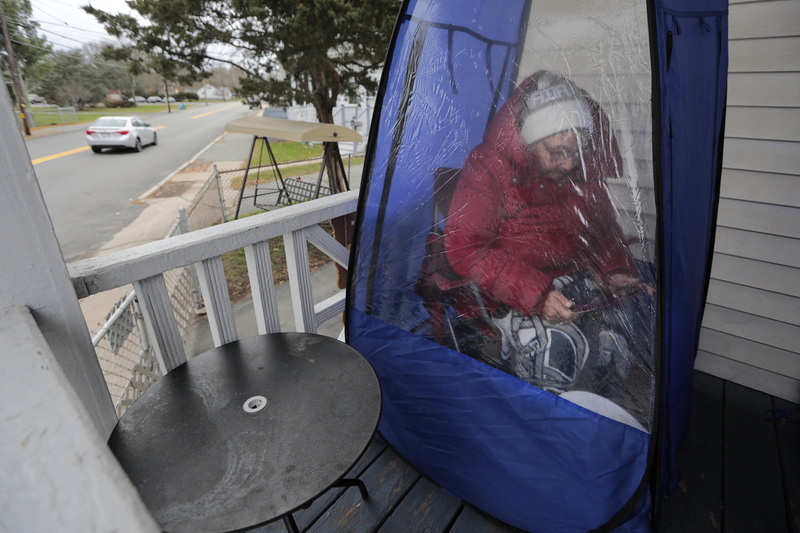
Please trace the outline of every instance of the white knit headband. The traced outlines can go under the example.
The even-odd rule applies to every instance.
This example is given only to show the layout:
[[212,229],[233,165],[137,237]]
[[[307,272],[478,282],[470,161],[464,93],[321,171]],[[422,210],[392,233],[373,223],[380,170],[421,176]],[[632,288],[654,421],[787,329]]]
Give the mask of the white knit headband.
[[594,127],[594,123],[588,103],[575,90],[568,82],[564,81],[553,86],[535,91],[527,95],[526,108],[531,111],[523,120],[519,131],[527,144],[532,144],[553,134],[569,130],[575,131],[586,130],[591,133]]

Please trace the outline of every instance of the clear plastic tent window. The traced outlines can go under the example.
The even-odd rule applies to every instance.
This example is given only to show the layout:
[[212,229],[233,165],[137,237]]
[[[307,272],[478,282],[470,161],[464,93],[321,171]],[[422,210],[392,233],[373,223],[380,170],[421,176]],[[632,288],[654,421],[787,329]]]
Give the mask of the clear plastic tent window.
[[408,55],[416,74],[410,103],[393,116],[395,101],[384,106],[388,135],[394,140],[384,149],[396,159],[382,227],[393,229],[380,236],[379,270],[367,273],[372,282],[369,301],[362,302],[371,314],[545,389],[647,431],[652,417],[653,359],[655,205],[653,191],[651,101],[647,20],[644,4],[621,1],[589,7],[577,2],[535,2],[524,31],[500,31],[495,35],[477,35],[458,24],[458,17],[487,18],[499,16],[488,3],[479,14],[452,10],[452,22],[427,23],[422,2],[408,24]]
[[377,133],[373,127],[348,299],[348,341],[368,357],[380,377],[385,401],[380,430],[390,443],[445,488],[515,526],[544,531],[587,531],[624,515],[630,524],[648,513],[647,472],[652,453],[661,363],[655,339],[659,315],[659,229],[654,171],[653,68],[648,3],[628,0],[586,1],[426,1],[408,2],[401,15],[384,76]]

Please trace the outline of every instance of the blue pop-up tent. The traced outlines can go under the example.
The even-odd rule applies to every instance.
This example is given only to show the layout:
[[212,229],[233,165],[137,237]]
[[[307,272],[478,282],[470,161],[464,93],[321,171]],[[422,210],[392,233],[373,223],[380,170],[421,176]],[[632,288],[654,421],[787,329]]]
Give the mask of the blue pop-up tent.
[[346,323],[348,342],[367,356],[381,380],[384,399],[380,432],[390,445],[448,491],[509,524],[531,531],[646,530],[657,523],[658,505],[665,491],[678,482],[675,452],[686,434],[691,398],[691,377],[709,274],[719,183],[727,67],[727,1],[713,0],[571,2],[561,1],[417,0],[403,4],[385,67],[365,167],[351,264]]

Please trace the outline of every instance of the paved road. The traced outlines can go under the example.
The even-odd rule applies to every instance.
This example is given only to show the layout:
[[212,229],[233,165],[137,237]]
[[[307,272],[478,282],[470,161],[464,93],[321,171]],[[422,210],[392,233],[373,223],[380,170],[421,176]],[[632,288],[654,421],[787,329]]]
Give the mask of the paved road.
[[183,111],[175,110],[170,115],[166,112],[141,116],[157,128],[159,141],[157,146],[146,147],[143,152],[105,152],[96,155],[88,149],[84,134],[85,126],[65,128],[66,132],[27,139],[26,143],[58,238],[67,262],[93,255],[95,251],[140,214],[146,205],[136,203],[136,199],[189,161],[222,133],[225,123],[253,112],[236,101],[216,104],[195,106]]

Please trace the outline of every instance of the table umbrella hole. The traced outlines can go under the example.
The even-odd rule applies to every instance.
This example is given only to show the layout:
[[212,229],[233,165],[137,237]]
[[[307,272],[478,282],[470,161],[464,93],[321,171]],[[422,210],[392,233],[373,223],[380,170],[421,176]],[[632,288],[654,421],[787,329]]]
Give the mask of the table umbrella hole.
[[248,399],[244,402],[243,407],[244,411],[248,413],[254,413],[259,411],[265,408],[267,404],[267,399],[263,396],[258,395],[252,397]]

